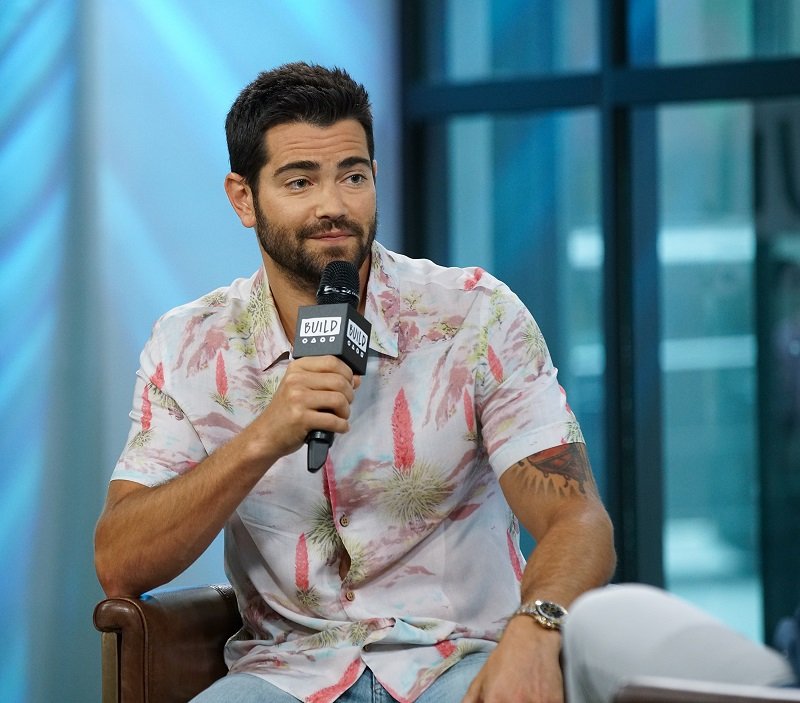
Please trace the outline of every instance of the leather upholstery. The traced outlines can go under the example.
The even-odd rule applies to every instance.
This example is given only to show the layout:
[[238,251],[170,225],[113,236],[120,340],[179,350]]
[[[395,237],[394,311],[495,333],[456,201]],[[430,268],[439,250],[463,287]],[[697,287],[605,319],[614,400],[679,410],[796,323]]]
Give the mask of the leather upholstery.
[[159,592],[136,598],[122,597],[103,600],[94,609],[94,625],[102,634],[103,703],[175,703],[187,701],[227,672],[223,657],[223,645],[242,625],[233,589],[228,585],[211,585]]

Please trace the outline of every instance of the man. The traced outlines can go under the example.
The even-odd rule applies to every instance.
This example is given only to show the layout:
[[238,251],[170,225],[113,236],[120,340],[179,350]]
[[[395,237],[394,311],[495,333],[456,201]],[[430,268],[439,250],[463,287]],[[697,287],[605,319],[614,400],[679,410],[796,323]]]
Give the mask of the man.
[[661,677],[691,681],[769,686],[797,686],[800,673],[800,656],[797,651],[797,620],[788,617],[783,623],[775,642],[795,658],[793,663],[775,650],[747,638],[691,604],[661,589],[641,584],[626,584],[593,590],[581,596],[571,611],[564,638],[567,695],[570,703],[611,703],[617,691],[628,681],[637,677]]
[[[197,701],[304,700],[320,703],[378,693],[400,701],[548,701],[561,699],[559,605],[532,606],[538,600],[567,606],[582,592],[609,580],[614,565],[611,526],[596,490],[579,428],[560,387],[544,341],[530,314],[508,288],[480,269],[447,269],[389,252],[375,241],[377,216],[371,108],[366,91],[344,72],[298,63],[263,73],[238,96],[225,122],[232,170],[225,179],[226,194],[244,226],[255,227],[264,266],[255,274],[168,313],[158,321],[142,354],[135,394],[130,438],[114,472],[96,534],[96,567],[107,595],[138,594],[169,581],[194,561],[224,527],[226,572],[237,593],[245,627],[225,648],[231,674],[199,696]],[[359,272],[360,311],[372,324],[367,374],[359,379],[343,361],[331,356],[291,359],[298,307],[313,304],[322,269],[333,260],[350,260]],[[322,471],[307,472],[304,439],[314,429],[337,433]],[[539,544],[527,565],[518,550],[519,519]]]

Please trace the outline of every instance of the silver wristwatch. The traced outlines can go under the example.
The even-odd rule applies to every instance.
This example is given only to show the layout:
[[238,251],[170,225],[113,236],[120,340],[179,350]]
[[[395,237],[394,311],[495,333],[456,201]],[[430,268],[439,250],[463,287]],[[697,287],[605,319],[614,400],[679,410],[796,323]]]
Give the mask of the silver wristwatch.
[[513,613],[513,616],[524,614],[531,617],[544,628],[554,630],[560,630],[569,612],[562,606],[554,602],[542,600],[534,600],[536,601],[521,604],[519,608]]

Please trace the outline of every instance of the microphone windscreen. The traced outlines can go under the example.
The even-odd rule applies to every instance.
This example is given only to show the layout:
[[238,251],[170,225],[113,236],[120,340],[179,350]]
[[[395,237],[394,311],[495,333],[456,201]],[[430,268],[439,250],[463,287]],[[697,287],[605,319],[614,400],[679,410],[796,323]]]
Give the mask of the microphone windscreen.
[[359,301],[359,281],[357,269],[350,261],[338,260],[327,264],[322,273],[319,286],[316,295],[317,304],[321,305],[326,304],[347,303],[357,309]]

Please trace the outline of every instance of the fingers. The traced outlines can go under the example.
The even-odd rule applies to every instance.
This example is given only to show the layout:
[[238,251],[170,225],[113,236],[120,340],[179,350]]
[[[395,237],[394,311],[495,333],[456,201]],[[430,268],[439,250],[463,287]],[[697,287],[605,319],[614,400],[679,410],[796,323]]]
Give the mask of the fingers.
[[334,356],[322,356],[318,357],[308,357],[293,361],[289,366],[297,369],[304,369],[313,372],[327,372],[341,374],[349,381],[352,387],[356,389],[360,386],[362,379],[361,375],[356,375],[346,363]]
[[480,673],[469,687],[461,703],[480,703],[481,699],[480,692]]
[[349,429],[350,408],[359,380],[345,363],[333,356],[309,357],[291,361],[269,405],[254,424],[266,452],[273,456],[284,456],[293,452],[303,445],[306,435],[312,430],[322,430],[338,433],[346,433]]
[[354,398],[354,392],[357,382],[352,370],[342,361],[332,356],[307,358],[291,362],[281,383],[293,402],[305,408],[334,414],[343,419],[349,418],[350,406]]

